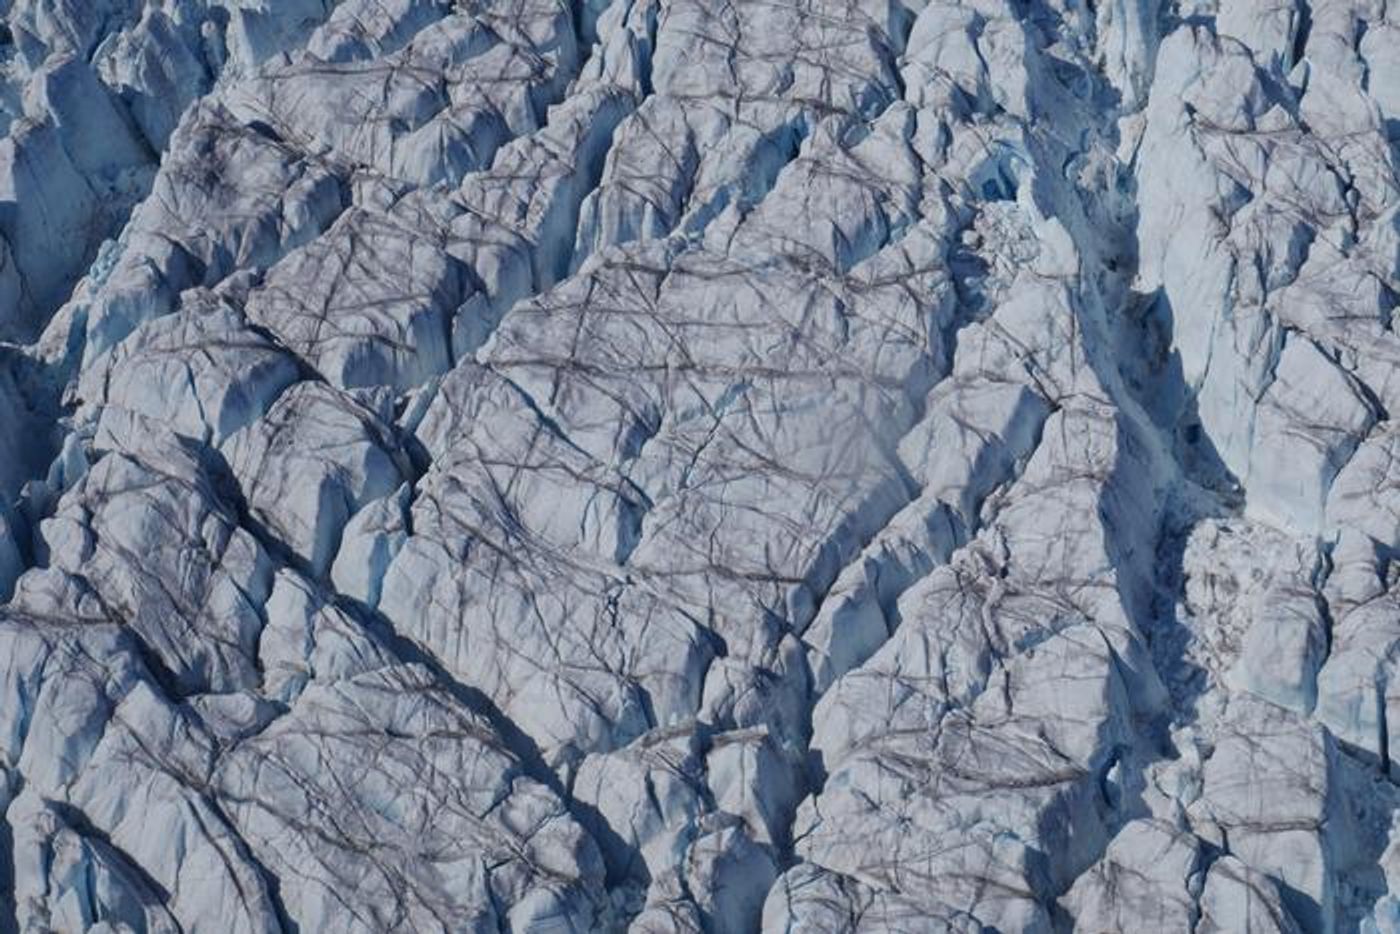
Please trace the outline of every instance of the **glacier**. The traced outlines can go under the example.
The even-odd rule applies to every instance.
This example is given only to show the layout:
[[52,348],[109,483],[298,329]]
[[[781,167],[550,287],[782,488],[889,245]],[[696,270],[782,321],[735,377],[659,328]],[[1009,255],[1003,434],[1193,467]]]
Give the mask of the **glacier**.
[[1400,932],[1400,680],[1400,274],[1400,3],[1362,0],[0,0],[0,932],[586,932]]

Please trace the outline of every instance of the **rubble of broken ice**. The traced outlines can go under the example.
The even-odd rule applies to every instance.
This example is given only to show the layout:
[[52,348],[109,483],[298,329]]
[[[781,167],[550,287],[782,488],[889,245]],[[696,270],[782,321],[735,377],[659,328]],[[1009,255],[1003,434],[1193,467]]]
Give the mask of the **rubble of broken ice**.
[[1379,0],[789,0],[719,4],[694,0],[0,0],[0,495],[0,894],[0,931],[1400,931],[1400,429],[1400,332],[1400,5]]

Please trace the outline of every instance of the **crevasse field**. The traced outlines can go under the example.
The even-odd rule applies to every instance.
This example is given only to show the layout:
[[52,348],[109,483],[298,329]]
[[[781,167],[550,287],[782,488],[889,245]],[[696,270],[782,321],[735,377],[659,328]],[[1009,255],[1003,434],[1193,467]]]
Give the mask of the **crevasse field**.
[[0,0],[0,899],[0,932],[968,932],[1400,932],[1400,424],[1400,0]]

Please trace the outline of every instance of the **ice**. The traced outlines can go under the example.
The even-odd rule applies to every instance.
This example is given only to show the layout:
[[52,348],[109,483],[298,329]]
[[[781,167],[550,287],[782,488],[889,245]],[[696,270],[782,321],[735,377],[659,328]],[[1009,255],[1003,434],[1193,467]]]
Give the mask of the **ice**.
[[264,415],[281,393],[299,378],[297,359],[253,329],[233,305],[215,294],[184,293],[178,312],[146,323],[84,372],[78,388],[85,405],[123,409],[153,420],[186,437],[215,446]]
[[296,384],[283,393],[262,418],[228,438],[222,446],[232,473],[238,480],[250,514],[319,574],[328,572],[335,558],[345,524],[360,508],[400,487],[408,468],[404,454],[393,445],[391,430],[354,399],[338,393],[323,383],[308,381]]
[[1210,866],[1200,898],[1201,910],[1198,930],[1209,932],[1235,931],[1264,934],[1291,934],[1301,930],[1298,923],[1282,904],[1276,881],[1258,870],[1251,869],[1234,856],[1225,856]]
[[1061,902],[1075,921],[1075,930],[1174,930],[1191,927],[1197,913],[1192,889],[1200,886],[1201,855],[1197,839],[1161,820],[1138,819],[1124,826],[1109,845],[1102,859],[1092,869],[1080,876]]
[[[592,839],[571,819],[559,798],[527,777],[487,724],[444,690],[422,668],[397,666],[306,689],[288,714],[220,762],[211,782],[253,854],[285,880],[279,893],[288,913],[310,925],[343,924],[351,930],[377,930],[398,925],[441,931],[502,924],[498,906],[506,906],[512,923],[528,929],[531,917],[554,918],[575,929],[588,929],[598,908],[602,863]],[[301,830],[306,824],[328,822],[328,833],[308,836]],[[418,787],[411,797],[398,792],[406,782]]]
[[1400,333],[1400,17],[1380,0],[806,0],[798,4],[688,0],[0,0],[0,930],[1025,931],[1400,931],[1400,564]]

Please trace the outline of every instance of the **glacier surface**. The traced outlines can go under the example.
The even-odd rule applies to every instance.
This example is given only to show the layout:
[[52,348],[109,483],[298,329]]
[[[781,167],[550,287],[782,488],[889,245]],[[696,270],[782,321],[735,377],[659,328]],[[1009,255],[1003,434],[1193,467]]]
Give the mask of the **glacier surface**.
[[574,931],[1400,932],[1400,426],[1400,19],[1392,0],[0,0],[0,932]]

